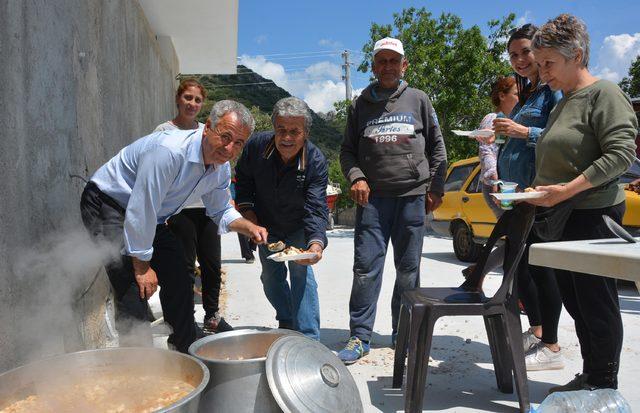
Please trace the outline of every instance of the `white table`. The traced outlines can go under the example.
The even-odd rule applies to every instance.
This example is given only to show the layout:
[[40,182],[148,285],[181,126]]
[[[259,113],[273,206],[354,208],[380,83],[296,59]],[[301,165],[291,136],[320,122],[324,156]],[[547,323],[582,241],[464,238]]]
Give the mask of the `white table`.
[[611,277],[640,283],[640,243],[629,243],[618,238],[612,239],[602,239],[578,241],[565,241],[533,244],[529,249],[529,263],[535,265]]

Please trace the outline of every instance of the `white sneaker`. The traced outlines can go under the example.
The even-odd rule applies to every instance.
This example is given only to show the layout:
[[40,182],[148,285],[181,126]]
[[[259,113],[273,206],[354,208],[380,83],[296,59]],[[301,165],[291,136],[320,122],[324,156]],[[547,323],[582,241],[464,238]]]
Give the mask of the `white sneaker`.
[[562,356],[561,351],[555,352],[549,349],[544,343],[541,342],[530,347],[525,354],[525,359],[526,369],[529,371],[549,370],[564,369],[564,362]]
[[529,330],[526,331],[522,333],[524,351],[527,352],[531,347],[533,345],[539,344],[541,340],[534,335],[534,333]]

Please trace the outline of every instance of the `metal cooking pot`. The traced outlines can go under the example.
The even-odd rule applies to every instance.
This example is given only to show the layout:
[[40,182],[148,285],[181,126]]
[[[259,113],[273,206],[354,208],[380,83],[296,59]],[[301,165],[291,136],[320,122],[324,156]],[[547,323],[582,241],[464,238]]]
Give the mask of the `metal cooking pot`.
[[190,353],[204,362],[210,370],[211,380],[203,393],[200,405],[200,412],[269,413],[279,412],[296,413],[362,413],[363,409],[357,386],[352,376],[341,360],[322,344],[290,330],[236,330],[200,339],[189,347]]
[[277,339],[286,335],[303,335],[295,331],[283,329],[263,330],[256,330],[244,329],[215,334],[201,339],[193,343],[189,349],[189,353],[200,360],[209,368],[211,378],[203,393],[200,405],[200,412],[269,413],[282,412],[272,395],[266,376],[265,367],[266,356],[270,347]]
[[188,355],[168,350],[153,348],[109,348],[71,353],[44,359],[0,374],[0,409],[28,396],[36,394],[38,389],[45,389],[53,383],[68,376],[91,373],[96,375],[125,373],[131,375],[160,375],[166,377],[180,379],[194,386],[194,390],[183,399],[157,412],[197,413],[201,394],[209,380],[209,371],[200,361]]

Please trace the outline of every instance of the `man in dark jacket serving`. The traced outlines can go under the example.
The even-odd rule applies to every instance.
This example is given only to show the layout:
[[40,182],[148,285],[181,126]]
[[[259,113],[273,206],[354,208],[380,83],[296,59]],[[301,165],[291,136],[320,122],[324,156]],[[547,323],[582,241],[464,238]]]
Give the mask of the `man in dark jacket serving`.
[[328,219],[328,209],[326,201],[326,191],[328,176],[326,159],[319,149],[307,139],[312,121],[308,105],[298,98],[288,96],[275,104],[272,115],[274,131],[253,134],[236,165],[236,200],[238,209],[245,218],[269,229],[269,244],[279,241],[314,254],[312,258],[288,262],[290,285],[287,281],[287,266],[282,262],[276,262],[267,258],[272,252],[264,245],[259,245],[259,254],[262,266],[261,280],[267,298],[275,309],[280,328],[295,329],[313,339],[319,339],[319,304],[316,283],[311,265],[319,261],[327,245],[326,230]]
[[351,196],[357,204],[354,244],[355,248],[352,289],[349,307],[351,337],[347,345],[338,355],[347,364],[353,363],[368,353],[382,281],[382,275],[389,238],[393,244],[396,278],[392,300],[392,345],[395,341],[401,294],[404,290],[419,287],[419,271],[423,240],[423,228],[426,214],[440,206],[444,190],[444,179],[446,171],[446,153],[444,143],[435,112],[426,94],[418,89],[410,88],[402,78],[408,65],[401,42],[393,38],[384,38],[374,44],[372,70],[377,80],[368,86],[349,108],[346,129],[340,155],[342,171],[351,184]]

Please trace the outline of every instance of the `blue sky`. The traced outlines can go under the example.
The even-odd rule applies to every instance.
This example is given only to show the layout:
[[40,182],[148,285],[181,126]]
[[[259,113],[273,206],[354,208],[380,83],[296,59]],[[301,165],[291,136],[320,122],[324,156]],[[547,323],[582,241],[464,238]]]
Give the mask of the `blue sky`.
[[[362,56],[360,52],[369,37],[369,29],[373,21],[380,24],[392,23],[394,13],[409,7],[425,7],[436,16],[443,12],[449,12],[460,16],[465,27],[477,25],[487,34],[487,20],[504,16],[511,12],[515,13],[517,24],[530,23],[540,24],[563,12],[575,14],[586,22],[591,38],[591,71],[597,75],[615,81],[627,75],[630,63],[640,52],[640,1],[623,0],[593,1],[556,1],[540,0],[535,2],[479,1],[371,1],[239,0],[238,56],[240,61],[262,75],[271,79],[294,95],[304,99],[316,111],[328,111],[334,101],[344,98],[344,86],[341,80],[341,52],[345,49],[352,51],[351,60],[358,63]],[[355,66],[352,70],[352,85],[356,92],[366,86],[369,75],[355,71]]]

